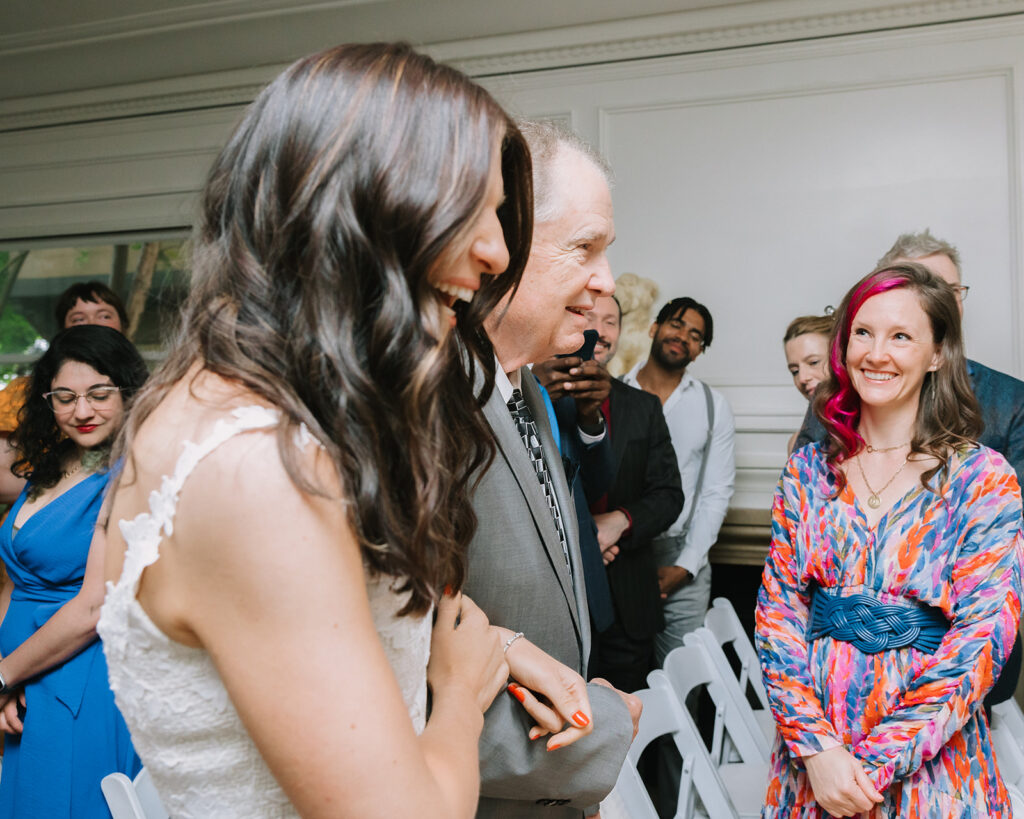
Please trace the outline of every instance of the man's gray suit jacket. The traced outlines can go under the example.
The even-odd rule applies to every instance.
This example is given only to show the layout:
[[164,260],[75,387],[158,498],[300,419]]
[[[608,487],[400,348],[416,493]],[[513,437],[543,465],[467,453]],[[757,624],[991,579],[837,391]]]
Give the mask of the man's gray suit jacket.
[[[466,593],[481,607],[493,624],[523,632],[531,641],[558,660],[586,676],[585,662],[590,650],[590,632],[574,508],[539,387],[530,370],[521,369],[522,393],[534,416],[566,530],[572,564],[571,577],[540,482],[499,390],[495,388],[484,410],[497,444],[497,455],[475,490],[474,506],[478,519],[477,531],[469,549]],[[487,712],[480,747],[482,785],[477,817],[579,817],[584,809],[594,806],[612,789],[632,737],[632,722],[620,694],[598,685],[587,686],[594,717],[594,732],[573,744],[551,752],[545,751],[545,737],[531,743],[527,734],[533,723],[520,704],[503,691]]]

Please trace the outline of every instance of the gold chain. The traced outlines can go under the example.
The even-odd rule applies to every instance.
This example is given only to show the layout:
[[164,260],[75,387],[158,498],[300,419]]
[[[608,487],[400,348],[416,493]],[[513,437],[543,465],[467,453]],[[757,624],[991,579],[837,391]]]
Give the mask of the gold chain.
[[880,500],[879,495],[886,490],[903,470],[909,461],[909,452],[904,461],[892,476],[880,490],[876,492],[870,487],[861,463],[860,454],[856,458],[857,464],[863,479],[865,485],[870,493],[867,502],[872,509],[877,509],[880,505]]
[[866,450],[869,453],[883,453],[897,450],[910,445],[909,441],[898,445],[882,448],[876,448],[865,442]]

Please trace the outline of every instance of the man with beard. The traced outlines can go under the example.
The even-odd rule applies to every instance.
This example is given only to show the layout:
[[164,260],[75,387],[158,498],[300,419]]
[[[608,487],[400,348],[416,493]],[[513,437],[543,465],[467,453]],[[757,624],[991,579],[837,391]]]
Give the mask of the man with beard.
[[733,414],[723,395],[687,373],[687,367],[712,343],[713,319],[707,308],[688,296],[672,300],[662,308],[649,331],[653,340],[648,360],[638,363],[622,380],[658,397],[668,426],[681,477],[685,503],[677,520],[653,542],[661,596],[664,602],[665,626],[655,639],[655,656],[658,666],[672,649],[681,645],[685,634],[701,626],[710,598],[711,571],[707,554],[717,537],[733,493],[735,475]]

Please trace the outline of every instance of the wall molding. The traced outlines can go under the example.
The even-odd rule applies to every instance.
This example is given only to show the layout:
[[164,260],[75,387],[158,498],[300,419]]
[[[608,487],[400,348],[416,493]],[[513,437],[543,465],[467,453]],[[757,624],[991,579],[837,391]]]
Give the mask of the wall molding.
[[[587,70],[593,65],[713,52],[718,54],[731,49],[969,21],[1005,28],[1008,22],[990,19],[1019,16],[1024,23],[1024,0],[927,0],[879,5],[868,0],[763,0],[756,2],[539,31],[424,45],[424,50],[475,77],[499,77],[515,73],[527,82],[529,72],[576,67]],[[13,131],[57,125],[247,104],[284,65],[278,64],[67,93],[0,100],[0,130]],[[27,36],[0,36],[0,58],[31,48],[56,50],[87,38],[90,43],[132,36],[127,23],[102,35],[87,25],[73,27],[70,41],[44,43]],[[241,0],[222,0],[216,19],[231,19],[232,10],[240,20],[274,14],[272,0],[259,0],[255,9]],[[301,5],[294,13],[365,3],[379,0],[337,0]],[[190,18],[165,21],[168,26],[191,26]]]
[[219,23],[241,24],[248,21],[272,17],[288,17],[316,11],[382,2],[382,0],[325,0],[282,6],[281,0],[208,0],[202,3],[124,15],[87,23],[51,25],[43,32],[36,31],[18,34],[0,34],[0,55],[4,56],[36,51],[58,49],[73,45],[84,45],[115,42],[123,38],[175,33],[192,28]]
[[1022,0],[926,0],[902,4],[870,5],[860,0],[824,0],[810,4],[797,0],[770,0],[763,2],[647,17],[623,23],[602,23],[525,34],[507,35],[464,42],[438,44],[429,48],[433,55],[453,63],[474,77],[690,53],[969,20],[1024,12]]

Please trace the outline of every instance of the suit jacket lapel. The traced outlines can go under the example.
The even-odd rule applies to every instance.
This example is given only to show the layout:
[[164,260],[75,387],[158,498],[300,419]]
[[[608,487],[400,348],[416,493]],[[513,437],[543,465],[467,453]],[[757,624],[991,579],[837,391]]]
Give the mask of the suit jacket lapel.
[[[586,663],[590,648],[589,617],[581,617],[580,612],[587,612],[585,581],[579,547],[578,521],[575,506],[568,487],[558,448],[555,443],[540,388],[530,370],[523,368],[521,372],[522,390],[526,401],[535,419],[544,419],[537,423],[538,431],[564,526],[572,572],[571,582],[565,567],[565,559],[553,524],[542,531],[552,536],[545,538],[545,544],[559,571],[559,579],[564,588],[571,588],[571,612],[581,646],[582,662]],[[551,521],[551,514],[547,509],[547,519]]]
[[[500,455],[504,459],[517,483],[532,517],[540,539],[570,610],[579,635],[579,619],[575,595],[565,564],[565,559],[553,525],[551,514],[538,481],[536,473],[506,405],[502,400],[499,392],[496,388],[484,408],[484,413],[493,431]],[[538,431],[546,453],[559,451],[547,449],[554,445],[542,400],[535,387],[528,392],[524,389],[524,396],[538,423]],[[575,519],[572,505],[559,507],[563,510],[563,522],[568,525],[567,517]],[[552,472],[552,479],[557,489],[559,481],[564,485],[561,469]],[[524,369],[523,382],[533,378],[529,370]],[[541,406],[539,412],[532,398],[539,400]],[[576,528],[574,523],[572,533],[575,538]],[[487,525],[483,519],[479,525]]]

